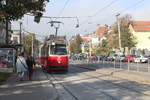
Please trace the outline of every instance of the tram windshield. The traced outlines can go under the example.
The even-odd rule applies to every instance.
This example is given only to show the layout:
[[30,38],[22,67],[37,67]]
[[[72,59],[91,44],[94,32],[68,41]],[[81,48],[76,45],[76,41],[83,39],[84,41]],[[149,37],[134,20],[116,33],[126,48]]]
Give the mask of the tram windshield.
[[56,46],[51,46],[50,53],[50,54],[55,55],[67,55],[67,53],[66,46],[54,45]]

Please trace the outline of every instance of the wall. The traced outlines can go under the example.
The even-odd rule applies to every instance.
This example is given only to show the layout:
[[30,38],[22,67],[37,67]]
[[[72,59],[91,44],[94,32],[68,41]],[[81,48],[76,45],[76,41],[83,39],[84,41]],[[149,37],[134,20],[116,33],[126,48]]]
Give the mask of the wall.
[[135,32],[131,25],[129,27],[130,31],[133,35],[134,36],[137,43],[136,46],[137,49],[146,49],[150,50],[150,32]]
[[5,23],[1,22],[0,23],[0,44],[5,44],[6,32],[6,30]]

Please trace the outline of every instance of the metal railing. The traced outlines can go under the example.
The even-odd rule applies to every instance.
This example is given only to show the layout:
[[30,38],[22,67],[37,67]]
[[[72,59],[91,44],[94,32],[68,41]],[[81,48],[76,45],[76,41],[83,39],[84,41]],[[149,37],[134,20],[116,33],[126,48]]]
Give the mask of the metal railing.
[[97,59],[98,60],[94,59],[90,59],[91,58],[87,59],[84,59],[70,60],[70,64],[84,64],[89,67],[96,68],[113,68],[114,70],[118,70],[118,69],[131,71],[144,72],[150,72],[150,59],[147,59],[149,60],[145,63],[133,62],[127,61],[129,62],[116,61],[118,60],[109,61]]

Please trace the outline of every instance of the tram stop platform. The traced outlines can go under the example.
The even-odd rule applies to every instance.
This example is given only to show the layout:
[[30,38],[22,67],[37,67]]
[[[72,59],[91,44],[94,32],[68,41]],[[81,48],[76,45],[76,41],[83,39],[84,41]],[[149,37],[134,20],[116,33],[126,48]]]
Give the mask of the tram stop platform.
[[17,76],[18,75],[14,74],[2,85],[0,85],[0,100],[56,100],[58,97],[57,93],[55,89],[50,83],[46,76],[39,67],[35,72],[34,72],[32,81],[27,80],[21,81],[17,81]]

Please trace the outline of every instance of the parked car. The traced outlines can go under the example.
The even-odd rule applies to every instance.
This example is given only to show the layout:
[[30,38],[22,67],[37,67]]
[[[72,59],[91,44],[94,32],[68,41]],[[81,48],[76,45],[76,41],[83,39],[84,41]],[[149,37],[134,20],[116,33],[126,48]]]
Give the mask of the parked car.
[[102,60],[103,56],[101,55],[97,55],[96,58],[98,60]]
[[97,58],[97,60],[106,60],[108,56],[109,55],[100,55],[96,56]]
[[97,61],[97,57],[95,55],[91,55],[91,57],[90,57],[92,61]]
[[134,62],[134,60],[136,56],[137,55],[129,55],[122,60],[125,62],[129,62],[127,61],[131,62]]
[[111,54],[107,57],[107,61],[114,61],[116,59],[117,55],[118,54]]
[[144,55],[144,57],[148,58],[149,59],[150,59],[150,55]]
[[140,55],[138,56],[136,56],[134,60],[134,62],[139,62],[144,63],[148,62],[148,58],[144,57],[146,56]]
[[114,59],[117,61],[123,61],[126,56],[124,55],[119,55]]

